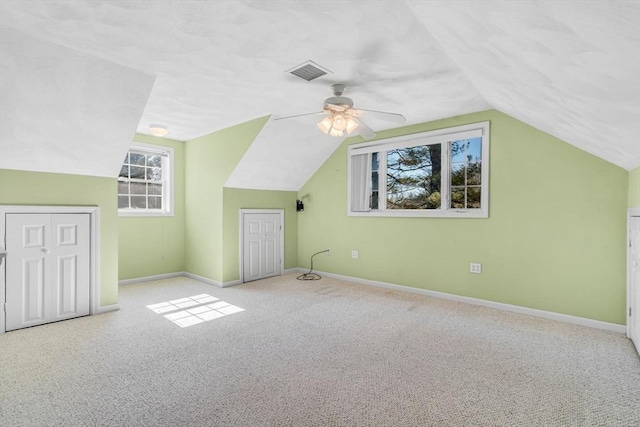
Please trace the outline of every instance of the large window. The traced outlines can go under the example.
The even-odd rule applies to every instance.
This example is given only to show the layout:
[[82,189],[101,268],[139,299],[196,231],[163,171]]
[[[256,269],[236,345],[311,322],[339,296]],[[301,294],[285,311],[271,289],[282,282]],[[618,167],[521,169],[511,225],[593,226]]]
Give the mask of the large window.
[[172,215],[173,208],[172,197],[172,171],[173,149],[169,147],[147,145],[135,143],[126,155],[118,179],[118,207],[120,215]]
[[489,122],[479,123],[366,143],[351,145],[349,149],[349,215],[374,216],[488,217],[488,199]]

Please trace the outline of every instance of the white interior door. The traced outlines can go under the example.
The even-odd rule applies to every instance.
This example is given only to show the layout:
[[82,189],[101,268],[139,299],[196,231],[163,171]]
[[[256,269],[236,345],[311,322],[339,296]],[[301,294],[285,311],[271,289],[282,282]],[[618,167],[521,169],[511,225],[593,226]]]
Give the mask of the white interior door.
[[242,249],[242,257],[243,281],[246,282],[282,274],[281,262],[282,237],[282,213],[257,213],[242,212]]
[[628,276],[628,285],[629,289],[628,294],[629,301],[628,302],[629,307],[628,318],[628,335],[634,343],[640,354],[640,216],[629,216],[629,223]]
[[6,214],[6,248],[8,255],[6,259],[6,331],[90,314],[90,216],[86,214]]

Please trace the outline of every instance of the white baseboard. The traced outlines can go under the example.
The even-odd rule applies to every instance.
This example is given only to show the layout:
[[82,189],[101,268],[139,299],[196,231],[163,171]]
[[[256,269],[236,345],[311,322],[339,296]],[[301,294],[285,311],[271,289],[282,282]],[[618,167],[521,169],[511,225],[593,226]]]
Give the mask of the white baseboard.
[[201,276],[192,273],[186,272],[176,272],[164,274],[142,277],[130,279],[121,280],[117,283],[122,286],[125,285],[165,279],[179,277],[188,277],[208,284],[217,286],[222,288],[236,285],[243,283],[239,280],[235,280],[226,282],[221,282]]
[[218,281],[201,276],[192,273],[186,272],[184,272],[180,275],[196,280],[212,285],[218,286],[219,287],[223,287],[223,283]]
[[[459,302],[491,308],[542,318],[594,328],[623,334],[626,333],[626,325],[623,325],[591,319],[536,309],[486,300],[434,291],[389,283],[330,273],[326,272],[316,271],[320,275],[328,277],[360,284],[395,290],[423,295]],[[298,268],[297,271],[306,271],[306,269]]]
[[120,286],[144,282],[164,279],[178,277],[186,275],[184,272],[175,272],[171,273],[149,276],[136,278],[121,280],[118,283]]
[[98,314],[106,313],[107,312],[116,311],[120,309],[119,305],[117,304],[110,304],[112,305],[101,306],[99,307]]

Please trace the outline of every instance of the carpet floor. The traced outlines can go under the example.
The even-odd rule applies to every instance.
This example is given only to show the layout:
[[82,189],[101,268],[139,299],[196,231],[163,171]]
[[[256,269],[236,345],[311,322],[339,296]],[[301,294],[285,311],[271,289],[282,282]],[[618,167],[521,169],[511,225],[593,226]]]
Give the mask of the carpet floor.
[[184,277],[120,286],[119,311],[0,334],[0,426],[636,426],[640,425],[640,359],[631,342],[620,334],[402,292],[375,288],[327,278],[304,282],[295,280],[293,274],[221,289]]

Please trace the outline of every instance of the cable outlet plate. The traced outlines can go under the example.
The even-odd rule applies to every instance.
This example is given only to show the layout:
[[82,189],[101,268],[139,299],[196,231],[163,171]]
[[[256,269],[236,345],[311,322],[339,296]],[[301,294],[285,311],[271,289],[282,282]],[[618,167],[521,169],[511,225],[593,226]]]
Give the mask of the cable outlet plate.
[[352,250],[351,253],[352,258],[356,259],[359,258],[359,254],[358,250]]
[[482,265],[479,263],[470,263],[470,272],[476,274],[481,274],[482,270]]
[[331,248],[328,248],[327,251],[327,255],[329,256],[333,255],[332,254]]

